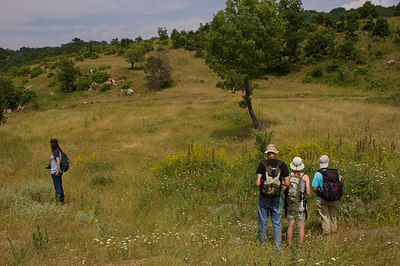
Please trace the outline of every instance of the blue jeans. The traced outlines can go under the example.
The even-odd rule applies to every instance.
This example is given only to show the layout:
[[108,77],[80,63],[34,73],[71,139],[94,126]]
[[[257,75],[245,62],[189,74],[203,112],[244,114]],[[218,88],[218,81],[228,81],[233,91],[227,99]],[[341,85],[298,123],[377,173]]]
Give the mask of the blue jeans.
[[62,175],[58,176],[54,175],[56,174],[51,174],[52,177],[55,190],[55,202],[63,204],[64,200],[64,193],[62,185]]
[[281,196],[271,196],[273,197],[265,196],[260,194],[258,201],[258,239],[260,243],[265,243],[265,236],[267,232],[267,222],[270,214],[273,228],[273,237],[276,249],[279,249],[281,245],[281,237],[282,233],[281,228],[282,206],[282,201]]

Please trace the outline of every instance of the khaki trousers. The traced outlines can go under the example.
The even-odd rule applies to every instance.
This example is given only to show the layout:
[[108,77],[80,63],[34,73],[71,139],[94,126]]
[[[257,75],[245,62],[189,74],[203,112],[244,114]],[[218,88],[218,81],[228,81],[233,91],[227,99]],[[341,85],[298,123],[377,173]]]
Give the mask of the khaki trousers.
[[339,210],[340,204],[338,200],[336,201],[332,201],[318,200],[316,201],[317,205],[319,214],[321,218],[321,222],[323,231],[325,235],[336,233],[337,229],[337,217]]

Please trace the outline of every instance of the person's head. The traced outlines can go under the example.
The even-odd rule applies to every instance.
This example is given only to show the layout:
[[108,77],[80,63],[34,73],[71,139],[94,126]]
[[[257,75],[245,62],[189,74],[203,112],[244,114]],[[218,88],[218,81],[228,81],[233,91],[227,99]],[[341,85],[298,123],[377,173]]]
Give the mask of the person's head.
[[50,141],[51,149],[53,152],[57,149],[60,149],[59,144],[57,139],[51,139]]
[[329,157],[326,155],[322,155],[319,160],[320,169],[321,168],[328,168],[329,164]]
[[304,165],[301,158],[299,157],[294,157],[292,162],[290,164],[290,168],[296,172],[298,172],[304,169],[305,166]]
[[267,156],[268,158],[275,157],[276,157],[276,155],[280,152],[277,149],[276,145],[274,144],[271,144],[267,145],[267,148],[265,152],[264,152]]

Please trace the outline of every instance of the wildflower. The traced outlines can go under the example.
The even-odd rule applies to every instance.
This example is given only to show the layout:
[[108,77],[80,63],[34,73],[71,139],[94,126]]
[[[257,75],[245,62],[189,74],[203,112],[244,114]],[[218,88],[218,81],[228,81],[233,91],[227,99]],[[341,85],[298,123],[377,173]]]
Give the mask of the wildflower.
[[332,257],[331,260],[335,262],[336,260],[336,258]]
[[227,261],[225,257],[220,258],[222,259],[222,261],[226,262]]

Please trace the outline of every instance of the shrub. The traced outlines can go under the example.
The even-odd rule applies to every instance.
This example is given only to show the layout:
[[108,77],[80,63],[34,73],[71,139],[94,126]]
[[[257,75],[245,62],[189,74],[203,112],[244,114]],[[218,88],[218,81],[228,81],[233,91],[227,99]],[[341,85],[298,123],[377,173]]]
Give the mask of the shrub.
[[73,61],[69,60],[63,60],[60,64],[60,69],[57,73],[57,77],[60,83],[60,88],[62,92],[71,92],[75,91],[76,87],[74,83],[76,78],[77,72],[78,72],[74,65]]
[[91,74],[90,78],[91,78],[93,82],[100,83],[102,83],[106,81],[111,76],[108,73],[99,71],[100,70],[94,69],[93,74]]
[[7,209],[11,207],[18,199],[18,197],[14,190],[13,190],[9,188],[2,188],[0,191],[0,206],[5,209]]
[[34,78],[40,75],[44,72],[42,68],[40,66],[36,66],[38,67],[35,67],[31,70],[30,75],[31,78]]
[[21,83],[23,85],[27,84],[29,81],[30,80],[24,79],[23,79]]
[[312,81],[312,77],[307,75],[308,76],[306,76],[302,79],[302,83],[311,83]]
[[29,66],[23,66],[19,68],[18,73],[17,75],[20,76],[25,76],[30,74],[31,70]]
[[364,67],[357,67],[356,72],[357,74],[362,75],[366,75],[368,73],[368,69]]
[[310,76],[314,78],[318,78],[323,76],[323,71],[322,67],[319,66],[315,68],[311,71]]
[[337,71],[339,67],[339,63],[335,60],[334,61],[328,62],[326,63],[325,68],[328,73],[331,73]]
[[166,50],[157,51],[155,56],[150,56],[147,60],[145,67],[145,74],[149,74],[146,78],[148,81],[148,86],[153,89],[159,90],[168,86],[172,83],[172,79],[171,75],[172,73],[172,69],[169,63]]
[[26,87],[20,86],[18,86],[10,97],[8,101],[9,108],[14,109],[18,107],[19,105],[23,105],[29,102],[37,97],[37,96],[36,92],[25,88]]
[[80,61],[84,61],[84,57],[80,56],[77,56],[75,59],[75,61],[80,62]]
[[46,202],[51,203],[54,199],[53,189],[51,185],[47,182],[31,182],[23,185],[21,187],[18,192],[19,192],[19,196],[20,198],[24,198],[30,201],[42,203]]
[[111,89],[111,84],[106,83],[108,84],[103,84],[100,89],[103,93],[104,92],[107,91]]
[[47,77],[47,78],[51,78],[55,76],[56,75],[52,72],[48,74]]
[[99,54],[95,52],[94,52],[90,54],[90,59],[95,59],[99,58]]
[[103,71],[104,70],[111,69],[111,66],[109,65],[103,65],[99,67],[99,70]]
[[390,31],[389,24],[387,20],[388,19],[382,18],[378,18],[373,30],[373,36],[376,36],[385,37],[389,36],[391,32]]
[[122,89],[128,89],[133,86],[131,85],[133,84],[132,81],[126,81],[122,83],[121,88]]
[[56,85],[58,84],[54,81],[53,81],[51,82],[47,85],[47,87],[51,87],[50,88],[55,86]]
[[332,49],[333,49],[335,36],[331,30],[318,30],[318,31],[311,33],[308,38],[307,42],[304,48],[306,55],[306,57],[312,57],[318,60],[319,60],[323,59],[326,55],[330,54]]
[[264,153],[266,150],[267,145],[271,142],[273,136],[273,132],[256,130],[255,131],[253,128],[252,133],[255,139],[255,146],[258,152],[258,154],[260,158],[264,157]]
[[79,77],[77,80],[77,90],[82,91],[89,89],[90,85],[91,85],[92,81],[89,77]]
[[4,123],[6,121],[6,117],[3,114],[3,110],[9,107],[9,99],[13,96],[15,89],[15,88],[10,78],[0,76],[0,124]]

